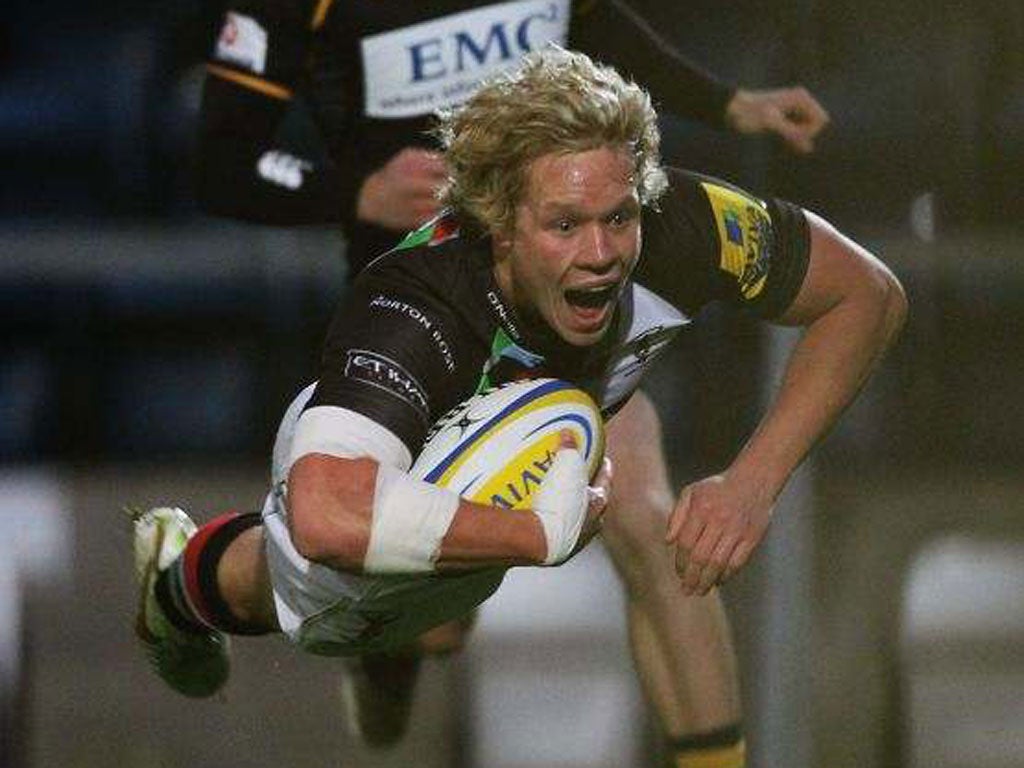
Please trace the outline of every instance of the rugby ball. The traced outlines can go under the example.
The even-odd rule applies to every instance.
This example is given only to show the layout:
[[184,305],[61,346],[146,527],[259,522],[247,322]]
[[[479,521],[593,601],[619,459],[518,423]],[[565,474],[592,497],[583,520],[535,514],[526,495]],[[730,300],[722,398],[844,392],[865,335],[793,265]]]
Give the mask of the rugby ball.
[[413,476],[454,491],[472,501],[510,508],[529,508],[531,497],[542,481],[560,444],[560,433],[566,429],[572,431],[593,478],[604,455],[604,425],[599,409],[589,395],[564,380],[545,378],[514,382],[479,393],[462,402],[446,414],[433,426],[419,455],[410,471]]

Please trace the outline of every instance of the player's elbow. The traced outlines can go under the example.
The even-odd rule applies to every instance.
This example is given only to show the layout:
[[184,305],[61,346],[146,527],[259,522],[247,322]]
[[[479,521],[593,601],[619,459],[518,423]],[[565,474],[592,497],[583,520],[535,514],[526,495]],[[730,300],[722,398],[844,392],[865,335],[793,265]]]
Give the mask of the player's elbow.
[[909,303],[903,286],[893,273],[887,268],[879,263],[873,268],[869,287],[876,310],[880,319],[881,330],[887,345],[892,343],[899,334],[905,324],[909,309]]
[[906,294],[899,280],[879,258],[855,244],[842,245],[843,240],[839,240],[841,247],[833,251],[840,257],[831,262],[837,269],[829,278],[836,291],[837,300],[833,307],[854,326],[869,334],[881,352],[893,343],[905,323],[908,312],[908,302]]
[[290,472],[288,486],[288,519],[292,543],[298,553],[307,560],[341,570],[361,571],[369,541],[372,518],[372,502],[378,464],[368,459],[345,459],[319,454],[310,454],[299,459]]

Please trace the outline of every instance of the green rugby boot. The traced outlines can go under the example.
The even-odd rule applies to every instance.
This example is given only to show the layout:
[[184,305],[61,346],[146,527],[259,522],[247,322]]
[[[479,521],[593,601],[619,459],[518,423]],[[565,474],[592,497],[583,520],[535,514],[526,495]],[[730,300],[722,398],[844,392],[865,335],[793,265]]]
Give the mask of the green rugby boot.
[[140,590],[136,623],[136,634],[151,664],[163,680],[176,691],[188,697],[201,698],[211,696],[223,687],[229,676],[228,639],[223,633],[213,630],[187,630],[176,627],[165,614],[156,597],[155,587],[159,573],[170,565],[184,549],[189,539],[198,529],[186,513],[177,508],[157,507],[144,512],[130,510],[134,527],[135,572]]

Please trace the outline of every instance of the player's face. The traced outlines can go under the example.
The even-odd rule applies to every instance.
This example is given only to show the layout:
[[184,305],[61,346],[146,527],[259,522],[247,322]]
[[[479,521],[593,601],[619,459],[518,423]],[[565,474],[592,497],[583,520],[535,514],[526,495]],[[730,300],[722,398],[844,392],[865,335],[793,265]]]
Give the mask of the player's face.
[[634,159],[625,149],[606,147],[578,153],[543,155],[528,168],[526,192],[517,209],[512,233],[495,238],[496,272],[498,283],[508,299],[524,314],[540,317],[567,342],[580,346],[596,343],[608,328],[618,298],[640,253],[640,206],[634,174]]

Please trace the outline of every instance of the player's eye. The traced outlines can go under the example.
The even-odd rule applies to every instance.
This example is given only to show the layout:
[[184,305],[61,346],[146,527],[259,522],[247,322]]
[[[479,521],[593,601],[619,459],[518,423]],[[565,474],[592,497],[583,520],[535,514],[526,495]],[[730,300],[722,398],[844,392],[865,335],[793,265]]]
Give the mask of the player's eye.
[[557,230],[562,233],[566,233],[571,232],[576,225],[576,221],[570,217],[561,217],[555,221],[554,225]]
[[621,227],[625,225],[634,218],[635,214],[631,211],[626,209],[618,209],[610,214],[607,218],[607,222],[613,227]]

